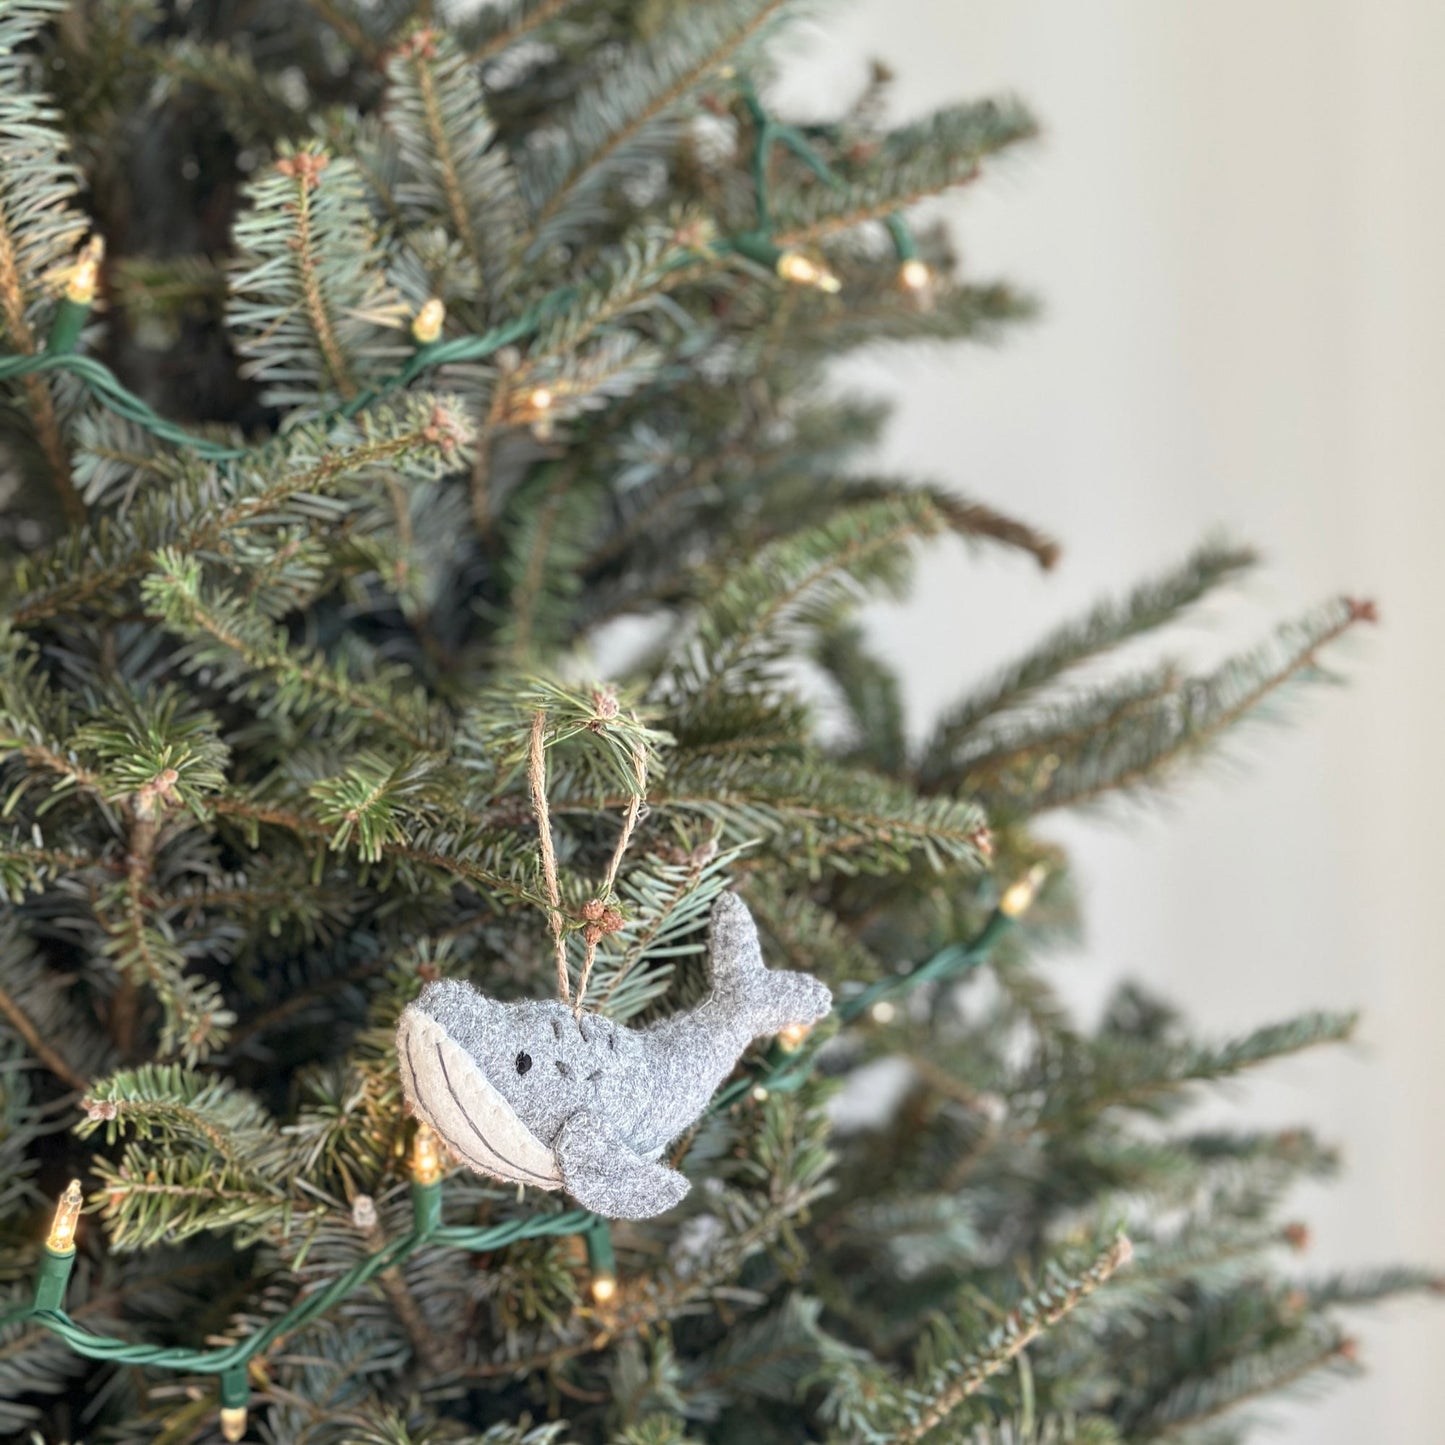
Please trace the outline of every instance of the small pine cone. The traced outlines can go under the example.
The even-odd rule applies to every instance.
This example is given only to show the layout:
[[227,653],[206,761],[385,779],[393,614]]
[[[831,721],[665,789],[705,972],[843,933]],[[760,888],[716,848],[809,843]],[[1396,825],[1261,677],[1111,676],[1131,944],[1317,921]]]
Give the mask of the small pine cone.
[[588,899],[582,906],[581,911],[582,918],[590,923],[596,923],[602,919],[606,910],[606,906],[600,898]]

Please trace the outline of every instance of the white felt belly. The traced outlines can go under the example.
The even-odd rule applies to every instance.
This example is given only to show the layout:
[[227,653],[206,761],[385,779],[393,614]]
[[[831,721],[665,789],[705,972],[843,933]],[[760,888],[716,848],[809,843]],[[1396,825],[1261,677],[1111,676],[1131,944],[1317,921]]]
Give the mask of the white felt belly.
[[404,1012],[398,1034],[401,1079],[406,1096],[416,1114],[427,1122],[458,1156],[474,1170],[505,1181],[522,1183],[545,1189],[560,1189],[561,1181],[554,1152],[533,1135],[460,1046],[455,1043],[441,1024],[411,1008]]

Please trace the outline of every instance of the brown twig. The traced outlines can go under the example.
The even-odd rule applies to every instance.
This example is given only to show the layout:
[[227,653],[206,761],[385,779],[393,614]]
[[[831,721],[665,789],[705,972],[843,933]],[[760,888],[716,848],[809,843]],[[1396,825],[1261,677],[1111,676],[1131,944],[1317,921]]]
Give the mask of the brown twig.
[[[48,381],[41,375],[29,375],[21,379],[28,398],[36,439],[49,467],[56,492],[68,523],[81,526],[88,518],[85,505],[72,480],[70,458],[63,439],[54,401]],[[0,224],[0,318],[14,348],[33,355],[39,347],[26,314],[25,297],[15,247],[6,228]]]
[[[126,863],[127,908],[139,936],[144,909],[143,891],[151,872],[158,830],[154,801],[149,806],[133,800]],[[122,975],[110,1007],[109,1022],[112,1039],[123,1061],[131,1055],[134,1044],[139,998],[137,984],[133,974],[128,972]]]
[[[460,1363],[460,1356],[452,1345],[438,1338],[427,1323],[419,1305],[399,1266],[394,1264],[379,1272],[377,1279],[411,1341],[417,1358],[428,1371],[434,1374],[446,1374],[457,1368]],[[374,1255],[382,1251],[390,1241],[382,1225],[377,1221],[364,1232],[367,1250]]]
[[548,901],[548,912],[556,959],[559,998],[565,1003],[570,1003],[570,990],[557,869],[546,796],[546,778],[544,734],[546,723],[546,712],[539,708],[534,715],[530,739],[528,779],[533,810],[538,825],[541,862]]
[[16,999],[0,988],[0,1013],[5,1016],[33,1053],[50,1072],[70,1087],[83,1092],[88,1088],[88,1081],[78,1073],[51,1047],[46,1043],[37,1028]]
[[477,533],[484,546],[490,546],[491,528],[491,504],[490,487],[492,448],[506,411],[506,399],[507,387],[500,377],[494,386],[486,414],[478,426],[474,440],[470,482],[470,496],[473,518]]
[[490,59],[554,18],[572,4],[575,0],[546,0],[511,27],[498,32],[474,48],[468,56],[468,61],[473,63]]

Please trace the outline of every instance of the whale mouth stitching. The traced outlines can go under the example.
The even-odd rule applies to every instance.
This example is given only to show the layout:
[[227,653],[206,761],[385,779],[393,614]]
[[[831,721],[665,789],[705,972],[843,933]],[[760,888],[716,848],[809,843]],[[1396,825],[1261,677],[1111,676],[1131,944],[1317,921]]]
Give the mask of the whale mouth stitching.
[[[489,1167],[486,1161],[480,1160],[452,1141],[449,1136],[443,1135],[449,1148],[453,1149],[461,1158],[475,1169],[485,1172]],[[411,1039],[405,1041],[407,1066],[411,1074],[414,1095],[419,1101],[422,1097],[419,1080],[412,1052]]]
[[[512,1161],[495,1148],[472,1120],[464,1114],[469,1125],[478,1138],[489,1157],[480,1159],[459,1144],[445,1131],[441,1131],[446,1142],[460,1157],[474,1169],[483,1173],[494,1173],[498,1164],[505,1165],[519,1179],[524,1175],[550,1189],[556,1187],[553,1181]],[[407,1066],[411,1076],[413,1094],[419,1103],[423,1095],[412,1050],[412,1039],[409,1035],[405,1040],[405,1054]],[[436,1047],[438,1062],[447,1088],[458,1108],[463,1107],[453,1087],[439,1043]]]
[[453,1100],[469,1126],[486,1151],[495,1159],[519,1175],[523,1175],[550,1188],[554,1182],[545,1176],[517,1164],[494,1147],[467,1112],[452,1083],[439,1042],[434,1046],[444,1082]]

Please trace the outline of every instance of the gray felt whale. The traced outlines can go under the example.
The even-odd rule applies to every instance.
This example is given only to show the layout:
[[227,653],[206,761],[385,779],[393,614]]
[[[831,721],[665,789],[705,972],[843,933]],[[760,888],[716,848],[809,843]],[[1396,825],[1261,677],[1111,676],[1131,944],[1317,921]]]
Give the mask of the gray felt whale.
[[725,893],[713,907],[710,935],[711,996],[701,1005],[636,1030],[556,1001],[498,1002],[456,979],[432,983],[403,1013],[397,1030],[402,1087],[416,1115],[430,1124],[462,1161],[481,1174],[547,1189],[564,1189],[585,1207],[610,1218],[650,1218],[678,1204],[690,1186],[681,1174],[658,1161],[666,1146],[698,1118],[749,1042],[792,1025],[809,1025],[828,1013],[832,997],[826,986],[807,974],[766,969],[752,916],[739,897]]

